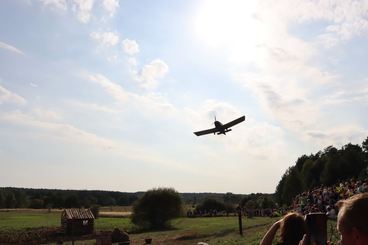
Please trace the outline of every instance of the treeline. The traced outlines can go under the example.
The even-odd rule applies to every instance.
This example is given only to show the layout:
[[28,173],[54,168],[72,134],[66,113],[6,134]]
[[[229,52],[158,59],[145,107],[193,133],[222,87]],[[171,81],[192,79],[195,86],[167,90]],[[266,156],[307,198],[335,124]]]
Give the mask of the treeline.
[[[130,206],[144,195],[144,192],[136,192],[132,193],[126,192],[102,191],[74,190],[42,189],[4,187],[0,189],[0,208],[34,208],[38,209],[43,208],[76,208],[83,207],[88,208],[96,205],[101,206]],[[214,200],[225,205],[235,206],[239,205],[243,207],[256,208],[266,208],[275,206],[274,199],[272,194],[263,194],[259,193],[246,195],[242,194],[234,194],[230,192],[226,193],[179,193],[182,203],[193,207],[200,205],[207,200]]]
[[298,158],[294,166],[289,167],[283,175],[276,188],[275,196],[278,203],[282,205],[289,205],[294,197],[300,193],[314,188],[320,186],[330,186],[352,178],[360,179],[364,179],[368,177],[368,136],[362,143],[362,145],[348,143],[340,149],[330,146],[324,149],[324,150],[308,156],[304,155]]
[[195,206],[194,212],[201,213],[211,210],[223,211],[230,212],[234,212],[238,206],[239,207],[249,210],[260,209],[272,209],[277,207],[273,194],[254,193],[247,195],[236,195],[231,193],[227,193],[223,195],[223,199],[216,199],[212,197],[207,197],[201,202]]
[[0,188],[0,208],[71,208],[90,207],[94,205],[103,206],[113,206],[117,205],[122,206],[129,206],[139,198],[143,194],[142,192],[132,193],[105,191],[70,190],[42,189],[14,188],[7,187],[5,188]]
[[225,193],[180,193],[181,199],[182,199],[184,204],[196,206],[197,205],[208,199],[215,200],[224,203],[235,204],[239,204],[240,201],[247,195],[241,194],[236,194],[229,192]]

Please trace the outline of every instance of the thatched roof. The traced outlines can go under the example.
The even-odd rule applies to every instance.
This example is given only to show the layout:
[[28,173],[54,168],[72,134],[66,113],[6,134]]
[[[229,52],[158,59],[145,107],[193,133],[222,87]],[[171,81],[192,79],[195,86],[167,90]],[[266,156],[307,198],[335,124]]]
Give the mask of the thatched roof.
[[63,212],[64,217],[67,219],[94,219],[94,216],[90,209],[78,209],[74,208],[72,209],[65,209]]

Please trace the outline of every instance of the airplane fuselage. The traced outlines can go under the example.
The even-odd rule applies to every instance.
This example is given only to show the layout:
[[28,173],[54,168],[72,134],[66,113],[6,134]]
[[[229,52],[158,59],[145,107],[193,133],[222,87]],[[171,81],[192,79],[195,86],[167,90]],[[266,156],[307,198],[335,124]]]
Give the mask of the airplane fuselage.
[[218,131],[218,133],[216,134],[220,135],[218,134],[222,134],[226,135],[226,132],[228,132],[232,130],[230,129],[225,128],[221,122],[217,121],[215,121],[214,124],[215,126]]

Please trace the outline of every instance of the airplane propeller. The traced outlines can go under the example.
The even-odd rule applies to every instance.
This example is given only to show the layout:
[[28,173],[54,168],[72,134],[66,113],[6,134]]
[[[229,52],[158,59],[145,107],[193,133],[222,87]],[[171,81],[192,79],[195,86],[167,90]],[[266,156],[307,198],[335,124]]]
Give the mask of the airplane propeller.
[[[215,122],[213,123],[216,125],[215,123],[217,121],[216,116],[215,114],[214,116]],[[214,131],[214,136],[216,134]]]

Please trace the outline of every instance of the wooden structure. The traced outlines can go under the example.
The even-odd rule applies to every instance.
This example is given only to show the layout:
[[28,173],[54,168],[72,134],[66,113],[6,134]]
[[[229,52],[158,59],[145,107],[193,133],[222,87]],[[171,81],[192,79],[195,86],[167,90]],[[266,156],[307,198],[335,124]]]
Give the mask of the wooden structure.
[[66,234],[71,235],[84,235],[93,233],[94,229],[94,216],[91,211],[90,209],[64,209],[61,215],[61,224],[62,228]]

